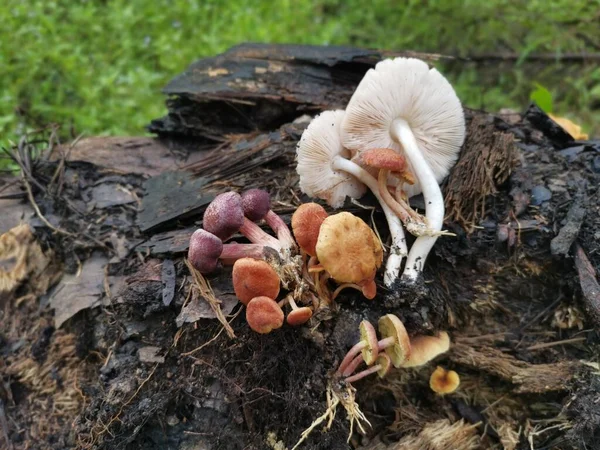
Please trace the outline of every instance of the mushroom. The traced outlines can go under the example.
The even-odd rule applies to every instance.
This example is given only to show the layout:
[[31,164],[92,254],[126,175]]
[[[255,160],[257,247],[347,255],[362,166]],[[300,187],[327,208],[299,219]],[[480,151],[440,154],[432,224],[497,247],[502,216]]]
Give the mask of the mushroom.
[[345,380],[348,384],[359,380],[365,377],[374,373],[377,373],[380,378],[384,378],[389,372],[392,366],[392,363],[389,355],[385,353],[382,353],[377,356],[376,364],[354,375],[346,377]]
[[[387,204],[402,221],[410,233],[416,236],[424,235],[428,233],[427,225],[424,218],[413,210],[404,200],[399,194],[395,199],[390,193],[388,187],[388,177],[389,173],[398,174],[403,180],[407,180],[411,184],[415,183],[412,176],[407,170],[405,158],[401,155],[392,149],[370,149],[361,152],[359,156],[360,161],[365,165],[379,170],[378,175],[378,180],[379,192],[381,196]],[[397,187],[402,188],[401,183]]]
[[[392,314],[387,314],[379,319],[378,326],[382,339],[378,341],[377,346],[378,352],[385,352],[389,357],[392,363],[396,367],[401,367],[409,358],[411,354],[411,343],[405,328],[401,320],[396,316]],[[344,376],[350,376],[362,362],[360,357],[354,357],[350,362],[346,362],[348,354],[337,371]]]
[[[381,244],[372,229],[361,219],[347,212],[343,212],[327,217],[322,223],[316,247],[316,251],[320,264],[319,268],[325,269],[336,282],[343,283],[341,287],[353,287],[359,289],[369,299],[375,298],[376,286],[374,280],[377,270],[382,263],[383,255]],[[309,270],[319,270],[314,267]]]
[[191,235],[188,253],[188,258],[191,264],[201,273],[210,273],[217,269],[220,258],[224,263],[231,263],[241,258],[247,257],[256,258],[262,258],[264,253],[264,246],[256,244],[241,244],[235,243],[223,244],[221,240],[213,234],[203,229],[198,229]]
[[251,242],[265,246],[269,246],[278,251],[281,250],[282,245],[279,240],[270,235],[265,232],[257,225],[244,216],[241,196],[237,193],[233,192],[226,192],[216,196],[206,209],[203,218],[203,228],[215,235],[224,241],[230,238],[234,233],[239,232],[248,238]]
[[444,215],[444,203],[439,185],[456,161],[465,136],[465,123],[461,104],[449,82],[435,69],[430,69],[424,61],[411,58],[397,58],[378,63],[375,68],[369,70],[359,84],[347,107],[341,129],[343,146],[353,152],[360,153],[362,149],[377,148],[391,148],[406,156],[410,164],[411,173],[415,175],[418,182],[405,190],[409,197],[422,191],[425,200],[427,224],[433,235],[419,236],[410,250],[402,279],[410,283],[416,282],[426,259],[437,238],[436,232],[441,232]]
[[441,366],[437,366],[430,378],[430,388],[435,392],[442,395],[451,393],[455,391],[460,384],[460,378],[457,372],[451,370],[447,370]]
[[304,132],[297,148],[297,171],[300,177],[299,183],[301,190],[309,196],[321,198],[334,208],[341,207],[346,197],[359,198],[365,193],[365,184],[373,193],[381,205],[386,217],[390,231],[392,242],[384,277],[384,285],[391,287],[398,275],[404,257],[407,253],[407,248],[404,233],[400,220],[380,195],[377,180],[369,173],[356,163],[349,160],[350,152],[342,144],[340,134],[340,128],[345,112],[344,111],[326,111],[314,118]]
[[293,214],[291,221],[292,228],[296,241],[302,250],[307,254],[314,257],[316,256],[316,246],[322,222],[329,216],[322,206],[316,203],[306,203],[299,206]]
[[246,310],[246,319],[251,329],[261,334],[266,334],[281,327],[284,321],[284,314],[280,306],[271,298],[264,296],[260,296],[251,300],[248,304]]
[[392,314],[388,314],[379,318],[378,327],[382,339],[378,343],[378,347],[379,351],[385,351],[390,358],[394,367],[401,367],[412,357],[413,351],[412,343],[409,338],[403,323],[398,317]]
[[353,361],[357,355],[361,354],[358,358],[365,361],[366,365],[371,365],[376,361],[378,353],[379,353],[377,335],[374,327],[368,320],[362,320],[359,326],[360,341],[351,348],[345,356],[337,370],[337,374],[342,375]]
[[307,322],[312,317],[313,313],[312,309],[306,306],[302,307],[298,307],[292,295],[290,294],[281,302],[279,302],[279,305],[282,306],[287,303],[292,307],[292,311],[288,315],[286,319],[287,323],[292,326],[298,326],[303,324]]
[[436,336],[417,336],[410,341],[411,349],[410,358],[400,365],[405,368],[422,366],[441,354],[447,352],[450,347],[450,339],[448,333],[444,331],[440,331]]
[[233,266],[232,277],[234,290],[237,297],[245,306],[255,297],[265,296],[274,299],[279,295],[280,285],[280,278],[270,264],[263,260],[248,258],[243,258],[237,260]]
[[241,196],[244,215],[253,222],[264,219],[272,230],[276,233],[278,239],[285,248],[293,249],[297,246],[288,227],[281,217],[271,210],[270,205],[270,194],[264,190],[258,189],[251,189],[243,192]]

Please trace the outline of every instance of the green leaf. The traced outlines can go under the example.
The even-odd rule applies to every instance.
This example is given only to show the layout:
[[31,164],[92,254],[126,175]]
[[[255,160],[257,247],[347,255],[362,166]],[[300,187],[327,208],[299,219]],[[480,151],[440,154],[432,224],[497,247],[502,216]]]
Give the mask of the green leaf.
[[536,89],[530,93],[530,100],[534,101],[543,111],[547,113],[551,113],[553,109],[553,98],[551,92],[546,88],[539,83],[535,83]]

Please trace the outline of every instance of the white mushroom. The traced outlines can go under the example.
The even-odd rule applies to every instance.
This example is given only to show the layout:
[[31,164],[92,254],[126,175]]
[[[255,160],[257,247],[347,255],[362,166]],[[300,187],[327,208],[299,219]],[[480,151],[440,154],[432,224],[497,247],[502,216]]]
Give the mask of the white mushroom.
[[403,259],[407,252],[406,241],[400,220],[380,197],[377,180],[357,164],[345,158],[351,156],[341,143],[340,128],[345,111],[325,111],[314,119],[304,132],[297,148],[297,171],[300,176],[300,187],[303,192],[310,196],[324,199],[331,207],[340,208],[347,196],[355,199],[359,198],[364,194],[366,189],[365,184],[372,191],[381,205],[387,219],[392,239],[392,245],[386,266],[384,281],[385,285],[390,287],[398,276]]
[[409,197],[423,192],[426,208],[426,217],[429,230],[428,235],[418,237],[409,253],[403,277],[408,282],[416,281],[427,257],[442,229],[444,214],[444,203],[439,185],[456,161],[465,136],[464,114],[459,100],[449,82],[435,69],[430,69],[425,62],[410,58],[398,58],[381,62],[373,69],[369,70],[357,88],[348,105],[342,127],[342,140],[344,147],[358,153],[363,149],[376,148],[391,148],[405,155],[418,182],[411,186],[407,186],[405,190]]

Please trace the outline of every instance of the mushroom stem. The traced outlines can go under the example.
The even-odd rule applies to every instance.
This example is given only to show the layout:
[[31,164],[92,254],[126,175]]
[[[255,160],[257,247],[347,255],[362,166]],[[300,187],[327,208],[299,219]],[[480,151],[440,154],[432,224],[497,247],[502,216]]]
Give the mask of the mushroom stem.
[[270,247],[276,250],[276,251],[280,251],[282,247],[282,243],[279,240],[263,231],[258,225],[248,219],[249,218],[244,217],[244,224],[240,227],[239,232],[250,240],[252,243]]
[[359,380],[366,377],[367,376],[377,372],[382,368],[382,364],[377,364],[373,366],[372,366],[365,370],[349,377],[345,378],[346,383],[351,383]]
[[289,228],[286,224],[281,217],[271,210],[269,210],[264,219],[272,230],[276,233],[278,240],[280,241],[284,248],[296,248],[296,243],[293,237]]
[[371,190],[381,205],[387,220],[392,242],[384,276],[384,283],[387,288],[391,287],[398,276],[402,262],[408,251],[405,237],[401,222],[399,218],[387,204],[380,194],[377,180],[361,167],[357,164],[338,155],[332,159],[332,169],[343,171],[349,173],[362,182]]
[[[337,370],[337,374],[343,374],[351,363],[352,363],[354,359],[362,350],[368,344],[364,341],[360,341],[351,348],[346,355],[340,364]],[[362,356],[359,357],[362,359]]]
[[419,236],[425,233],[427,227],[423,220],[423,217],[419,216],[410,206],[400,199],[395,199],[388,190],[387,181],[390,170],[382,169],[379,172],[378,179],[379,191],[382,197],[387,204],[401,220],[412,234]]
[[[362,355],[357,355],[346,367],[342,373],[343,376],[347,376],[351,375],[362,362],[363,360]],[[378,351],[380,352],[391,346],[395,344],[396,340],[394,337],[389,337],[378,341]]]
[[259,244],[240,244],[236,242],[231,242],[223,245],[223,249],[219,258],[225,264],[233,264],[237,260],[246,257],[257,259],[264,259],[264,246]]
[[436,232],[440,232],[442,228],[444,215],[444,203],[441,191],[434,174],[420,150],[409,124],[404,119],[397,119],[392,122],[391,131],[392,137],[402,145],[405,155],[409,159],[414,173],[419,182],[424,196],[426,216],[429,228],[434,235],[419,236],[410,250],[402,278],[409,282],[415,283],[423,268],[426,259],[437,239]]

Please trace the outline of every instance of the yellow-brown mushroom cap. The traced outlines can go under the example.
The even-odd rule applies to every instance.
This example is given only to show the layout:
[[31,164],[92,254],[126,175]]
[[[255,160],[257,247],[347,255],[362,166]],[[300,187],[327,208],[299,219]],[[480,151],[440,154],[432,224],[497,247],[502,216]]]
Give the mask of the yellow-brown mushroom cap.
[[372,281],[383,260],[383,252],[380,242],[371,228],[361,219],[347,212],[343,212],[327,217],[322,223],[316,247],[316,252],[320,263],[335,281],[342,283],[366,284]]
[[295,239],[301,249],[311,256],[316,256],[316,246],[322,222],[329,216],[322,206],[316,203],[305,203],[298,207],[292,216],[291,223]]
[[274,300],[278,296],[280,288],[280,279],[276,272],[266,261],[249,258],[241,258],[234,263],[232,277],[235,294],[242,303],[246,305],[255,297],[265,296]]
[[371,323],[366,320],[364,320],[360,323],[359,328],[361,341],[365,343],[365,347],[361,351],[362,357],[367,365],[372,365],[376,360],[378,356],[378,341],[376,331]]
[[460,384],[460,378],[457,372],[451,370],[447,370],[439,365],[432,374],[430,378],[430,388],[435,392],[439,394],[448,394],[453,392],[457,389]]
[[281,327],[284,321],[284,314],[280,306],[273,300],[268,297],[262,296],[253,299],[248,303],[246,311],[246,319],[251,329],[261,334],[265,334]]
[[394,338],[394,344],[386,348],[385,351],[390,358],[394,367],[401,367],[411,356],[412,351],[410,339],[402,322],[398,317],[392,314],[388,314],[381,317],[378,322],[378,327],[382,340],[389,338]]
[[414,337],[411,341],[411,353],[410,358],[406,362],[402,364],[402,367],[415,367],[423,365],[427,363],[439,355],[448,351],[450,347],[450,339],[448,333],[444,331],[440,331],[437,336],[428,336],[426,335]]

